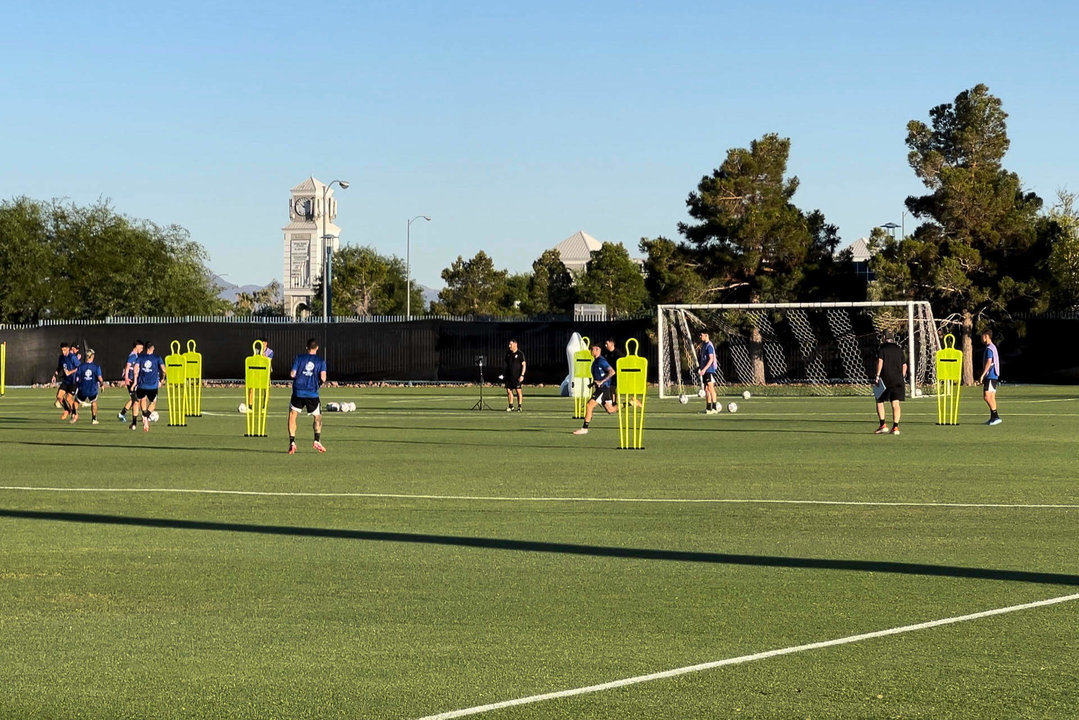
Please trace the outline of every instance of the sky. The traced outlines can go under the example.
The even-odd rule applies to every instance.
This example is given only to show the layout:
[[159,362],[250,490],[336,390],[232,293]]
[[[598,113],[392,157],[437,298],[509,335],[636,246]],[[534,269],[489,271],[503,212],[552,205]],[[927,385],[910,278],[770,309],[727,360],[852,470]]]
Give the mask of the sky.
[[208,267],[234,284],[263,284],[280,277],[289,190],[307,178],[348,180],[350,189],[336,191],[342,242],[405,257],[407,220],[428,214],[410,228],[413,277],[423,285],[442,287],[441,270],[484,249],[499,268],[524,273],[541,253],[581,229],[603,242],[622,242],[635,256],[640,238],[677,238],[687,196],[734,149],[772,132],[792,140],[788,174],[801,180],[794,202],[805,211],[820,209],[847,245],[883,223],[918,224],[904,212],[904,198],[924,191],[907,162],[906,123],[929,120],[929,110],[981,82],[1004,103],[1011,146],[1003,164],[1051,205],[1060,189],[1079,190],[1079,148],[1073,128],[1079,115],[1079,5],[1069,2],[770,2],[511,2],[277,2],[12,2],[5,8],[0,87],[0,201],[22,196],[87,204],[105,198],[123,215],[184,226],[209,255]]

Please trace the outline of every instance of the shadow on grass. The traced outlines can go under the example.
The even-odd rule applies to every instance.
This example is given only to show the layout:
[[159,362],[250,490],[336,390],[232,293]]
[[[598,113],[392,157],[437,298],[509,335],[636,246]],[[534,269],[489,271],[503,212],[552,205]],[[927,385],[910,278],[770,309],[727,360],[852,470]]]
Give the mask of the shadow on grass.
[[[139,444],[133,443],[117,443],[106,447],[116,450],[140,450],[193,451],[202,452],[207,451],[237,453],[266,453],[266,447],[254,448],[220,447],[211,447],[205,446],[195,447]],[[0,440],[0,444],[42,446],[63,448],[74,447],[83,447],[99,449],[106,446],[101,442],[88,442],[56,441],[52,442],[39,441]],[[137,435],[131,433],[135,438],[146,437],[140,430]],[[261,441],[267,438],[260,438]]]
[[888,573],[895,574],[991,580],[1070,586],[1079,586],[1079,575],[1070,574],[884,561],[786,557],[618,547],[507,539],[359,530],[196,521],[165,518],[147,518],[67,512],[0,509],[0,518],[203,531],[214,531],[285,536],[432,545],[640,560],[651,560],[747,566]]

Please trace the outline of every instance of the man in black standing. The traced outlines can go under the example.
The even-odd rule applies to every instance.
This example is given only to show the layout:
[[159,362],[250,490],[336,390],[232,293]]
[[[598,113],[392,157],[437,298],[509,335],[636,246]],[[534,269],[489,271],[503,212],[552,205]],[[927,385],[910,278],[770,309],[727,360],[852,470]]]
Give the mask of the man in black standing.
[[508,348],[505,358],[503,377],[507,395],[507,401],[508,405],[506,411],[510,412],[514,410],[513,403],[514,391],[518,399],[516,409],[519,413],[522,409],[523,396],[522,390],[527,364],[524,354],[519,349],[518,341],[512,338],[508,343]]
[[890,330],[883,333],[883,341],[878,351],[874,392],[876,399],[877,415],[880,424],[874,434],[889,434],[886,419],[885,403],[891,402],[893,423],[890,433],[894,435],[900,435],[901,402],[905,400],[905,386],[904,379],[907,373],[907,363],[903,352],[899,345],[895,343],[894,335]]

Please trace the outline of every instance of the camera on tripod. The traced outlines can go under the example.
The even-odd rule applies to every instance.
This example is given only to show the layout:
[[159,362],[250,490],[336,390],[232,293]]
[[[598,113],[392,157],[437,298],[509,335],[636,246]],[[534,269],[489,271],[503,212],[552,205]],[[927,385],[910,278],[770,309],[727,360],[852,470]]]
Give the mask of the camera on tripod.
[[487,359],[485,355],[475,355],[474,358],[474,364],[479,367],[482,367],[487,364]]

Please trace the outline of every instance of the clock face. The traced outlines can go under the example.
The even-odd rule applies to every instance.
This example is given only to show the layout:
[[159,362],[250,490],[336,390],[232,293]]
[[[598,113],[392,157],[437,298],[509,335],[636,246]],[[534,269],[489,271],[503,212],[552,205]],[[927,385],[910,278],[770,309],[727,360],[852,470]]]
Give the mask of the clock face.
[[312,199],[308,197],[302,197],[296,199],[294,202],[294,210],[296,215],[304,219],[309,219],[312,215],[312,210],[313,206]]

